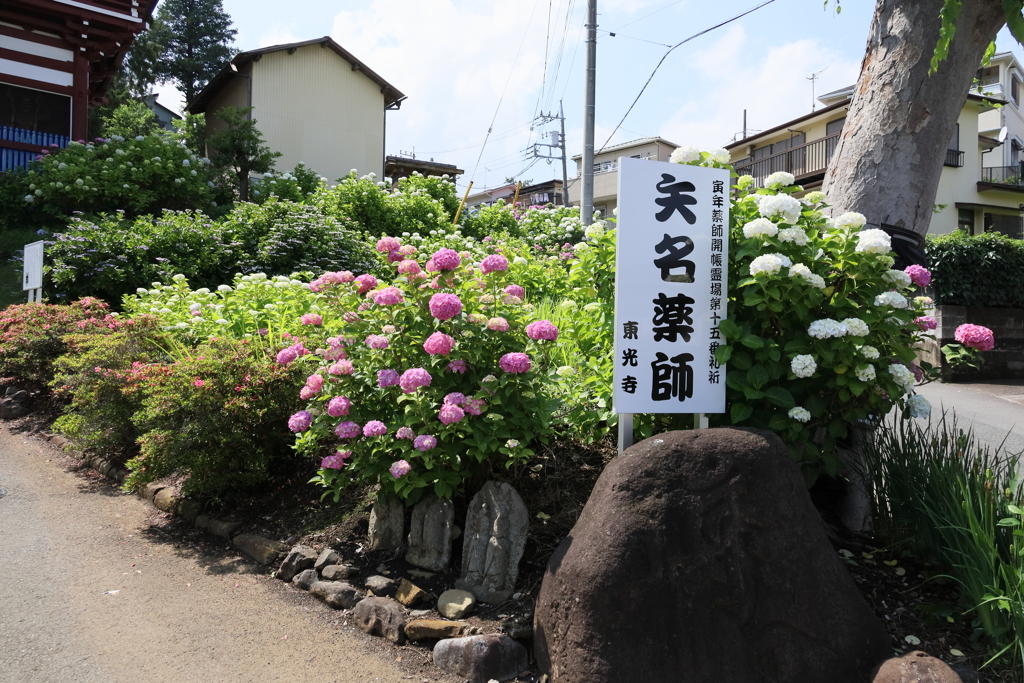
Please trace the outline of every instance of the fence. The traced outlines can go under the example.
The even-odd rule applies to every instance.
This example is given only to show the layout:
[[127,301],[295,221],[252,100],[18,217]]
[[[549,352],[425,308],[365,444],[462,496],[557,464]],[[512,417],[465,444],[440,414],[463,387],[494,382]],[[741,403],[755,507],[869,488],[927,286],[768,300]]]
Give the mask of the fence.
[[[70,139],[68,136],[64,136],[8,126],[0,126],[0,172],[4,172],[12,169],[24,167],[38,155],[40,150],[55,145],[62,148],[67,146]],[[5,141],[35,146],[39,149],[32,150],[16,149],[11,146],[3,145]]]

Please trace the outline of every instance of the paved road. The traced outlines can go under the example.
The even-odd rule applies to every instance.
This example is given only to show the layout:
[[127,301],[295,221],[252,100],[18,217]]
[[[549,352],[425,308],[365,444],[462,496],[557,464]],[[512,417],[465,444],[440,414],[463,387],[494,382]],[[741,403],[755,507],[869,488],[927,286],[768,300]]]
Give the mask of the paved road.
[[943,408],[955,411],[959,423],[972,425],[977,436],[989,444],[997,445],[1005,439],[1005,448],[1011,452],[1024,452],[1024,380],[1008,380],[1003,382],[942,384],[933,382],[917,390],[933,404],[933,417],[937,417]]
[[[0,429],[0,495],[0,680],[4,683],[86,683],[222,681],[336,681],[344,683],[455,680],[443,675],[416,650],[393,648],[344,626],[342,616],[295,589],[255,572],[254,564],[229,552],[200,553],[147,535],[153,508],[134,496],[125,495],[96,478],[62,470],[59,455],[47,445]],[[403,656],[403,672],[390,663]]]

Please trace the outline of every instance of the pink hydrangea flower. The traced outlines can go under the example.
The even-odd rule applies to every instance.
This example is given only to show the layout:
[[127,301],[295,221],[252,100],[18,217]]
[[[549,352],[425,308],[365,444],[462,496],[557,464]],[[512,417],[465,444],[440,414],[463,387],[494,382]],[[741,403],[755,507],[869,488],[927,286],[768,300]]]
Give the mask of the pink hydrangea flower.
[[365,311],[370,309],[371,305],[367,302],[363,302],[362,304],[361,302],[357,308],[357,311]]
[[507,271],[509,263],[506,257],[500,254],[491,254],[483,259],[480,265],[480,270],[484,275],[498,271]]
[[440,320],[448,320],[456,316],[462,312],[463,306],[461,301],[457,295],[448,293],[439,293],[432,296],[429,303],[429,309],[433,317]]
[[421,387],[431,385],[431,376],[425,369],[419,368],[413,368],[403,372],[400,378],[399,384],[405,393],[410,393]]
[[398,249],[399,253],[406,257],[416,254],[418,250],[415,246],[410,244],[411,245],[403,245]]
[[324,377],[319,374],[313,374],[308,377],[306,381],[306,386],[310,388],[317,393],[321,390],[324,382]]
[[394,334],[397,332],[397,328],[393,325],[384,325],[381,330],[383,334]]
[[378,375],[378,385],[381,389],[399,384],[400,378],[399,373],[395,370],[391,369],[378,370],[377,377]]
[[407,474],[412,470],[411,466],[405,459],[394,462],[390,467],[389,472],[394,479],[398,479]]
[[404,298],[400,289],[396,287],[388,287],[374,293],[373,299],[376,304],[381,305],[392,305],[404,302]]
[[489,320],[487,324],[487,329],[494,331],[505,332],[509,330],[510,326],[506,319],[502,317],[494,317]]
[[342,319],[346,322],[352,323],[357,322],[360,320],[358,313],[352,311],[348,311],[342,314]]
[[531,367],[531,361],[527,354],[519,352],[514,352],[503,355],[499,362],[501,369],[509,373],[524,373],[529,371]]
[[327,272],[314,280],[309,285],[309,290],[316,292],[322,291],[325,285],[341,284],[351,282],[355,279],[353,275],[350,271],[338,271],[336,272]]
[[453,270],[459,266],[461,262],[461,258],[458,252],[447,248],[442,248],[433,254],[431,258],[436,268],[441,271],[448,271]]
[[442,406],[438,414],[439,419],[443,424],[447,425],[458,422],[464,418],[465,414],[463,410],[457,405],[449,403],[442,404]]
[[[341,470],[345,465],[345,459],[340,452],[323,458],[321,464],[321,469],[334,469]],[[347,452],[351,454],[351,451]]]
[[277,362],[280,364],[288,364],[300,357],[308,354],[309,352],[303,345],[301,341],[280,351],[277,356]]
[[387,253],[399,249],[401,245],[398,239],[385,235],[376,242],[376,250],[381,253]]
[[389,345],[389,342],[387,338],[383,336],[371,334],[367,336],[365,342],[368,347],[376,350],[387,349]]
[[441,332],[435,332],[425,341],[423,347],[426,352],[431,355],[448,355],[451,351],[454,345],[454,339],[448,335]]
[[406,275],[415,275],[421,273],[422,269],[416,260],[402,260],[398,267],[398,273]]
[[467,399],[463,393],[459,392],[452,392],[445,396],[442,403],[449,404],[460,405],[465,403]]
[[395,263],[403,260],[404,258],[398,249],[394,249],[389,253],[387,258],[390,263]]
[[304,386],[299,392],[299,396],[301,400],[308,400],[315,396],[317,392],[313,391],[308,387]]
[[377,287],[378,283],[377,279],[372,274],[364,274],[353,279],[358,285],[357,295],[362,295],[371,290]]
[[293,432],[303,432],[309,429],[312,423],[312,415],[310,411],[303,410],[291,415],[288,421],[288,427]]
[[994,347],[994,336],[992,330],[986,327],[972,324],[960,325],[956,330],[954,336],[956,341],[964,345],[983,352],[992,350]]
[[544,340],[553,341],[557,339],[558,335],[558,331],[557,327],[547,320],[541,320],[530,323],[526,327],[526,333],[529,338],[535,340]]
[[506,286],[504,290],[507,294],[523,299],[525,298],[525,290],[521,285],[511,284]]
[[387,427],[383,422],[376,420],[371,420],[364,425],[363,430],[363,435],[367,437],[381,436],[387,433]]
[[436,272],[439,270],[436,265],[433,259],[428,259],[424,266],[424,269],[429,272]]
[[522,299],[516,296],[509,294],[504,294],[501,299],[503,304],[511,306],[515,306],[522,303]]
[[477,416],[481,414],[484,407],[486,407],[486,402],[484,399],[474,398],[469,398],[466,402],[465,407],[465,411],[471,415]]
[[929,316],[922,316],[915,318],[913,322],[916,323],[921,331],[933,330],[937,328],[937,321],[933,318]]
[[337,417],[348,415],[351,407],[351,400],[348,398],[343,396],[339,396],[331,399],[328,405],[327,410],[328,416]]
[[448,364],[447,369],[449,372],[453,372],[463,374],[467,371],[467,363],[463,360],[459,359],[453,361]]
[[436,447],[437,443],[436,437],[429,435],[421,435],[416,437],[413,444],[416,449],[422,451],[426,451]]
[[345,421],[338,424],[335,429],[336,436],[343,439],[356,438],[362,434],[360,427],[357,423],[350,421]]
[[332,375],[348,375],[353,373],[354,369],[353,363],[347,359],[342,359],[333,364],[328,370],[328,373]]
[[322,325],[322,318],[319,314],[313,313],[308,313],[301,316],[300,320],[302,325],[309,325],[318,326]]
[[916,264],[912,264],[906,268],[904,272],[908,274],[914,284],[923,287],[927,286],[931,283],[932,276],[930,272],[927,268]]
[[415,435],[413,431],[410,427],[404,426],[398,429],[396,433],[396,438],[401,439],[416,439]]

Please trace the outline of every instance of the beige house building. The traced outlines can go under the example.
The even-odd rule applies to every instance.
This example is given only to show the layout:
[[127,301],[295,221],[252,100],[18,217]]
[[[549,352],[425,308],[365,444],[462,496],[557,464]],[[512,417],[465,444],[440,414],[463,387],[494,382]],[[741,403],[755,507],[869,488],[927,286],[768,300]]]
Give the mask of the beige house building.
[[216,127],[215,112],[223,106],[253,107],[251,114],[270,149],[283,153],[276,163],[277,169],[290,170],[301,161],[333,182],[356,169],[360,175],[372,172],[382,179],[384,172],[386,111],[398,109],[406,96],[328,36],[314,40],[268,47],[237,54],[185,109],[192,114],[206,113],[210,126]]
[[[1011,155],[1012,138],[1006,133],[1000,134],[1004,120],[1019,121],[1020,136],[1024,140],[1024,124],[1014,99],[1004,99],[1002,92],[991,92],[991,85],[973,89],[968,95],[946,153],[929,232],[935,234],[948,233],[960,228],[974,234],[993,229],[1014,237],[1021,237],[1024,189],[1019,158]],[[751,175],[759,185],[771,173],[781,171],[791,172],[806,190],[821,187],[828,163],[836,148],[853,92],[853,86],[818,97],[824,108],[728,145],[734,167],[739,175]],[[1003,60],[994,66],[1004,79],[1009,93],[1013,78],[1020,78],[1019,67],[1013,72]]]
[[[648,137],[608,147],[594,156],[594,195],[593,202],[595,210],[603,216],[610,216],[617,207],[618,165],[618,157],[626,157],[667,162],[678,145],[659,137]],[[571,158],[577,163],[576,177],[569,180],[569,201],[571,205],[580,205],[581,201],[583,164],[581,155],[576,155]]]

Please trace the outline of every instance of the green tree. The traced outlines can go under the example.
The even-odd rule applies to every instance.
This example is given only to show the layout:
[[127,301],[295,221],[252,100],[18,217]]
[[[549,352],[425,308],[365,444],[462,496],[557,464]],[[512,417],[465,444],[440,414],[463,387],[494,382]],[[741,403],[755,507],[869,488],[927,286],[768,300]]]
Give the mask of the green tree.
[[237,179],[238,197],[240,201],[248,201],[249,193],[249,176],[251,172],[264,173],[271,171],[274,167],[274,159],[280,157],[282,153],[272,151],[266,144],[256,125],[256,121],[249,118],[252,108],[224,107],[214,112],[214,117],[221,125],[211,127],[207,135],[207,141],[211,160],[217,168],[233,173]]
[[155,18],[148,29],[137,36],[119,71],[119,79],[132,97],[139,98],[151,93],[155,84],[160,80],[161,69],[160,64],[164,54],[165,48],[171,37],[170,28],[162,21]]
[[199,156],[206,156],[206,127],[205,114],[192,114],[186,112],[183,119],[171,121],[176,138],[182,142],[186,147]]
[[129,100],[113,110],[110,115],[102,118],[101,129],[101,135],[108,138],[117,135],[127,138],[133,138],[137,136],[146,136],[156,132],[160,129],[159,123],[152,111],[143,103],[137,100]]
[[186,102],[190,103],[213,76],[217,74],[234,52],[231,44],[237,32],[232,26],[231,18],[223,8],[221,0],[164,0],[159,7],[157,20],[166,26],[166,40],[160,61],[159,76],[174,83],[184,94]]

